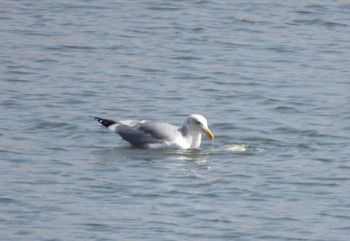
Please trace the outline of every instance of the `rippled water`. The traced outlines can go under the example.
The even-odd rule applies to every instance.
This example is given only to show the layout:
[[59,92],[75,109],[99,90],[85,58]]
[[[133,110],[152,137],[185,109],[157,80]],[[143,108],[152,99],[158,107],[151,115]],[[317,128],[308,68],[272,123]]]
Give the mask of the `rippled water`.
[[[350,29],[350,4],[346,1],[259,1],[55,1],[5,1],[0,2],[0,63],[1,79],[0,176],[0,235],[2,240],[326,240],[347,240],[350,234],[350,94]],[[167,121],[180,126],[189,113],[203,113],[217,138],[214,144],[204,138],[201,150],[180,151],[170,150],[143,150],[130,147],[117,136],[100,127],[89,115],[118,119],[150,119]]]

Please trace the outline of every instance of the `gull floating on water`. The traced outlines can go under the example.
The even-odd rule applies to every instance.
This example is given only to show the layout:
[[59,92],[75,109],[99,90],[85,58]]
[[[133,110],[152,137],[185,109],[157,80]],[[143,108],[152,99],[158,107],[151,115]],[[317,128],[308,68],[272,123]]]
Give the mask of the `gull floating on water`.
[[208,127],[207,121],[204,116],[197,114],[191,114],[185,121],[182,127],[178,127],[171,124],[157,121],[137,121],[133,120],[117,121],[91,116],[93,118],[110,130],[118,134],[132,145],[137,147],[152,148],[171,148],[184,149],[199,148],[201,143],[201,133],[205,133],[213,142],[214,138],[214,135]]

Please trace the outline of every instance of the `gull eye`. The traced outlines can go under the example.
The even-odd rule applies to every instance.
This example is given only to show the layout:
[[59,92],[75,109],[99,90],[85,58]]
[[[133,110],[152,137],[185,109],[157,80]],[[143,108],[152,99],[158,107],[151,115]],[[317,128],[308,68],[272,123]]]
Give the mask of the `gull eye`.
[[202,123],[199,121],[195,121],[196,124],[199,125]]

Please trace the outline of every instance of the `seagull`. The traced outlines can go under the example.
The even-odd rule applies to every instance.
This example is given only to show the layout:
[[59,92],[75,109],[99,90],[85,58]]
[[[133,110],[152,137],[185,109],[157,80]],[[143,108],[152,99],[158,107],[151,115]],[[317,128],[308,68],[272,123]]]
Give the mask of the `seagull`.
[[133,146],[137,147],[153,149],[165,148],[184,149],[199,149],[201,142],[201,133],[205,134],[214,142],[214,135],[208,127],[207,121],[205,117],[199,114],[192,114],[186,118],[181,128],[165,122],[142,120],[142,121],[131,120],[115,121],[94,116],[90,116],[106,127],[110,130],[120,135],[122,139],[128,142]]

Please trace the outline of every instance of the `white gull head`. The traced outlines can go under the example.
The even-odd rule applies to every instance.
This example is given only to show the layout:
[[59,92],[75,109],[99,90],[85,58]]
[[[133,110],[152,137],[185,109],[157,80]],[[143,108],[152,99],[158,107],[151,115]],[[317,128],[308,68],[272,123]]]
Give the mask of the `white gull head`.
[[208,127],[208,125],[207,121],[205,117],[199,114],[191,114],[185,121],[183,125],[180,129],[183,135],[186,139],[190,146],[190,148],[199,148],[201,143],[201,133],[205,133],[212,141],[214,140],[214,136],[213,134]]

